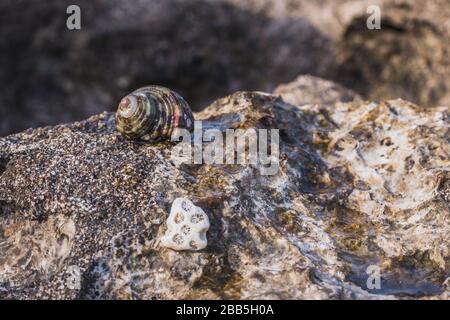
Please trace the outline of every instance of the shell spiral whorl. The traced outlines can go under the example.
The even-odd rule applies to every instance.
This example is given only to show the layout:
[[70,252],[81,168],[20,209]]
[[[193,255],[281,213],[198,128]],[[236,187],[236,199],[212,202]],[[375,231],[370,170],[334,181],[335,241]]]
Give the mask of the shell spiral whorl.
[[116,115],[116,128],[123,136],[129,139],[136,139],[146,141],[156,141],[165,140],[170,138],[175,128],[184,128],[190,131],[193,129],[194,119],[188,103],[177,93],[167,88],[159,86],[147,86],[134,91],[125,97],[120,101]]

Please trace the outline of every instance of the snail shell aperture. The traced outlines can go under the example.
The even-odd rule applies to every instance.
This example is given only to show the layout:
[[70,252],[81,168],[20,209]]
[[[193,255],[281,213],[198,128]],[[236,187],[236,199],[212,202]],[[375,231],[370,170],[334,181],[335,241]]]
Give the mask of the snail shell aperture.
[[136,90],[123,98],[120,102],[116,114],[116,128],[126,138],[153,142],[170,139],[173,132],[176,128],[183,128],[192,131],[194,122],[194,119],[188,103],[177,93],[167,88],[159,86],[148,86]]

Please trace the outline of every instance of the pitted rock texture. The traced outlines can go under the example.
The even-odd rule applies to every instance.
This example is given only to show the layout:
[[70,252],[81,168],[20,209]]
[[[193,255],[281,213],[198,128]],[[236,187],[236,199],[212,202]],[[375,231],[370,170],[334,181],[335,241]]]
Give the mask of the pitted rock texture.
[[[171,143],[148,145],[125,140],[115,130],[113,113],[104,113],[76,123],[35,129],[0,139],[0,298],[106,299],[186,299],[223,298],[250,299],[263,298],[286,299],[405,298],[448,299],[450,234],[449,211],[450,192],[449,171],[449,107],[425,109],[402,100],[375,102],[354,101],[294,106],[275,96],[253,92],[238,92],[218,100],[196,116],[207,128],[255,128],[280,129],[280,166],[276,176],[261,175],[259,165],[174,165],[170,159]],[[178,252],[162,247],[160,243],[172,201],[183,196],[209,213],[208,248],[198,252]],[[366,269],[371,265],[379,266],[381,273],[381,289],[368,289]]]

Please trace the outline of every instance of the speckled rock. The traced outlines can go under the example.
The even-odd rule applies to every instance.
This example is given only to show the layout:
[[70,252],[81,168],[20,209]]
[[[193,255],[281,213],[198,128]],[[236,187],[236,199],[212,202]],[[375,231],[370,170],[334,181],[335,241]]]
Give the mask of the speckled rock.
[[[448,107],[425,109],[402,100],[376,102],[319,103],[294,106],[275,96],[253,92],[239,92],[218,100],[196,116],[209,128],[280,128],[280,166],[277,175],[261,175],[257,165],[174,165],[170,159],[171,143],[147,145],[124,140],[114,129],[114,116],[106,112],[80,122],[30,130],[0,139],[0,298],[117,299],[292,298],[448,298],[450,231],[449,215],[450,185],[449,178]],[[178,252],[162,247],[160,241],[173,200],[183,196],[208,212],[211,227],[208,232],[208,248],[198,252]],[[379,266],[381,277],[381,289],[368,289],[366,271],[369,264]]]

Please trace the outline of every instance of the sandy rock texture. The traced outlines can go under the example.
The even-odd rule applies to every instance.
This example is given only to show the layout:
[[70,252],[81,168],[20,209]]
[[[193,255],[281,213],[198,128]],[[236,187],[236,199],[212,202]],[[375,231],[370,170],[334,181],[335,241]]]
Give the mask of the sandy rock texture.
[[[124,140],[115,130],[113,114],[106,112],[79,122],[30,130],[0,139],[0,298],[117,299],[258,298],[290,299],[401,298],[448,299],[450,234],[449,125],[448,107],[423,108],[400,99],[378,102],[356,100],[348,102],[332,101],[325,95],[324,103],[290,105],[278,96],[255,92],[237,92],[216,101],[195,116],[210,128],[263,128],[280,130],[280,167],[274,176],[261,175],[261,165],[174,165],[170,158],[172,143],[146,145]],[[203,209],[209,216],[208,246],[200,252],[178,252],[162,247],[160,242],[172,202],[179,197],[185,197]],[[367,289],[367,269],[371,264],[380,267],[381,289]],[[322,91],[331,90],[329,82],[314,78],[309,87],[324,86]],[[343,96],[353,96],[351,90]],[[281,95],[292,96],[285,90]]]
[[[106,110],[113,111],[120,98],[139,87],[150,84],[166,85],[183,95],[195,110],[201,110],[217,98],[241,90],[257,90],[270,92],[280,83],[292,82],[299,74],[311,74],[343,84],[371,100],[403,98],[423,106],[449,105],[449,66],[450,0],[244,0],[137,0],[131,1],[76,0],[82,11],[82,28],[78,31],[69,31],[66,27],[66,7],[74,2],[67,0],[48,0],[44,6],[36,1],[1,1],[0,9],[3,14],[0,25],[0,135],[2,136],[32,127],[75,121]],[[366,26],[368,5],[379,5],[382,11],[382,30],[368,30]]]

